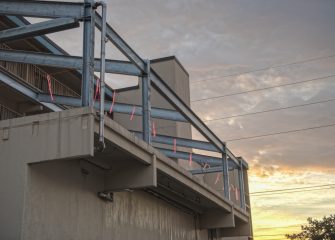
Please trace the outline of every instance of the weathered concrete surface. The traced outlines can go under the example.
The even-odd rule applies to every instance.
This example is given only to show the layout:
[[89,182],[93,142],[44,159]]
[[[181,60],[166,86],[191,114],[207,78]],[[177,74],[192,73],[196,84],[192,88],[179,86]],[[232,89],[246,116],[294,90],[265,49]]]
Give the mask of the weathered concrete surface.
[[[175,162],[144,142],[110,119],[106,121],[106,135],[107,149],[102,154],[92,153],[95,143],[93,141],[97,123],[94,119],[94,111],[90,109],[74,109],[60,113],[40,115],[15,120],[16,125],[1,122],[0,163],[0,201],[1,205],[0,226],[0,239],[148,239],[208,239],[207,230],[201,230],[200,224],[201,214],[210,214],[209,209],[221,209],[223,213],[232,214],[241,222],[247,222],[250,215],[233,207],[233,203],[227,200],[201,180],[193,176]],[[97,197],[97,192],[105,190],[111,186],[120,186],[124,188],[137,188],[140,184],[143,189],[132,192],[115,192],[113,203],[103,201]],[[187,213],[177,204],[171,202],[174,196],[179,196],[179,203],[187,204],[191,202],[196,208]],[[38,150],[47,154],[36,153],[37,158],[33,159],[34,153],[29,149],[30,145],[35,147],[36,142],[43,147]],[[59,150],[62,154],[44,149],[44,145],[51,145]],[[124,170],[141,168],[144,172],[133,174]],[[43,136],[44,142],[39,141],[27,141],[31,138]],[[155,189],[166,189],[162,196],[156,194]],[[55,129],[62,131],[61,135],[45,134],[54,133]],[[221,226],[232,226],[221,221]],[[58,147],[66,143],[72,146]],[[80,147],[87,144],[88,149]],[[34,130],[39,125],[37,134]],[[36,119],[44,120],[36,123]],[[74,136],[68,133],[74,131]],[[148,170],[150,174],[146,176]]]
[[27,171],[28,163],[60,159],[67,159],[80,156],[93,156],[93,125],[94,117],[89,115],[90,111],[86,109],[79,109],[75,111],[67,111],[33,116],[1,121],[0,124],[0,220],[0,239],[20,239],[23,213],[24,199],[24,193],[26,189]]
[[44,239],[54,240],[65,239],[91,240],[96,239],[102,240],[106,239],[150,239],[154,240],[161,239],[207,239],[206,231],[196,230],[196,220],[194,216],[182,212],[178,209],[155,197],[142,191],[126,192],[118,192],[114,194],[114,202],[106,202],[98,198],[96,193],[104,188],[103,170],[86,164],[82,164],[80,160],[72,160],[43,163],[30,165],[28,169],[28,178],[26,195],[23,234],[23,239],[27,240]]

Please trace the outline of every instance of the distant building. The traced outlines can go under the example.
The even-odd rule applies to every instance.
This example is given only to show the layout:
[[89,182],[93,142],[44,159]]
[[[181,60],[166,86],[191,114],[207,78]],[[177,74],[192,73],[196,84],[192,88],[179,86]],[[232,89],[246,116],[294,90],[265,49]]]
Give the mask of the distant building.
[[[76,97],[80,97],[81,75],[79,71],[4,61],[0,61],[0,235],[0,239],[16,240],[55,239],[76,239],[80,240],[105,239],[164,239],[168,240],[187,239],[211,240],[218,239],[252,239],[251,220],[247,168],[247,164],[243,159],[237,158],[242,167],[242,173],[235,169],[230,169],[230,200],[223,197],[222,175],[211,173],[192,175],[188,170],[203,168],[196,160],[190,163],[177,157],[173,159],[167,157],[160,149],[164,144],[158,143],[148,144],[137,137],[141,129],[141,116],[135,116],[131,120],[129,114],[113,113],[106,121],[105,129],[106,149],[102,152],[97,151],[98,121],[95,109],[89,108],[74,108],[59,104],[42,102],[37,97],[38,93],[48,93],[48,76],[51,82],[53,94]],[[189,75],[176,57],[168,57],[151,61],[152,67],[186,104],[190,105]],[[0,49],[32,51],[67,55],[66,52],[48,38],[44,36],[0,43]],[[180,138],[192,138],[191,124],[164,120],[154,120],[156,134]],[[130,91],[117,93],[117,102],[137,105],[141,104],[140,88]],[[0,30],[21,26],[29,24],[23,17],[0,16]],[[172,109],[154,90],[152,96],[152,106],[157,108]],[[191,148],[176,146],[181,151],[192,152]],[[245,192],[239,191],[242,183]],[[241,173],[244,177],[241,183]]]

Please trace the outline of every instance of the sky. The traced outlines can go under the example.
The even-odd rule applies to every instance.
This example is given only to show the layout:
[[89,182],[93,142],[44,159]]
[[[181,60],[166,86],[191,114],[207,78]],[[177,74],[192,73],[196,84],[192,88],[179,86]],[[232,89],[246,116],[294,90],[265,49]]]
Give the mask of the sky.
[[[129,44],[142,58],[153,59],[173,55],[178,58],[190,74],[192,108],[223,141],[227,141],[228,145],[236,155],[242,156],[248,161],[250,168],[249,172],[250,192],[255,192],[330,184],[335,184],[335,125],[335,102],[335,76],[335,40],[335,0],[329,0],[149,0],[108,0],[108,22]],[[295,191],[288,193],[251,196],[252,212],[255,240],[273,240],[286,239],[280,234],[296,232],[308,217],[320,218],[335,212],[335,188],[310,191]],[[81,28],[64,34],[52,34],[51,38],[73,55],[81,52]],[[201,101],[197,100],[301,81],[305,81],[303,83]],[[225,118],[230,116],[317,102],[328,100],[328,102],[287,109],[231,118]],[[302,63],[253,72],[253,70],[292,63],[297,61]],[[119,58],[119,54],[108,45],[108,58]],[[288,131],[289,133],[252,138],[256,136]],[[289,131],[307,128],[316,128],[295,132]],[[214,121],[209,120],[222,117],[226,119]],[[312,61],[303,61],[316,58],[320,59]]]

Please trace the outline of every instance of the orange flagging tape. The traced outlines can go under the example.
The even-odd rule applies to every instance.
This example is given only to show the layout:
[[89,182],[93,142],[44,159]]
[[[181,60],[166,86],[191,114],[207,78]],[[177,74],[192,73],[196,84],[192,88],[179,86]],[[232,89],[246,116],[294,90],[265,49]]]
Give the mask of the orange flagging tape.
[[116,96],[116,91],[113,92],[112,102],[109,113],[111,114],[113,110],[114,105]]
[[220,173],[217,173],[216,180],[215,181],[215,185],[219,182],[220,178]]
[[189,166],[192,166],[192,151],[189,156]]
[[175,138],[173,140],[173,149],[174,153],[176,153],[177,143],[175,142],[177,142]]
[[134,118],[134,114],[136,109],[136,106],[133,106],[132,112],[130,118],[131,122]]
[[153,137],[156,137],[156,131],[155,122],[152,122],[152,133]]
[[49,74],[47,74],[47,78],[48,86],[49,93],[52,101],[54,101],[53,92],[52,94],[52,89],[51,78]]
[[93,102],[95,102],[97,100],[98,96],[98,95],[100,92],[100,82],[99,78],[97,78],[96,83],[96,89]]

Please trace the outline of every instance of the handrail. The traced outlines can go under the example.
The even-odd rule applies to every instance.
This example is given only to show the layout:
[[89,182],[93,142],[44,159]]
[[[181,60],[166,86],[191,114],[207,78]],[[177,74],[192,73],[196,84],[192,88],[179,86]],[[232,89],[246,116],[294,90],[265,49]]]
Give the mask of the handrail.
[[[18,77],[25,82],[35,87],[44,92],[48,92],[48,88],[47,77],[48,73],[43,70],[35,65],[26,64],[22,63],[17,63],[2,61],[0,61],[0,66],[8,71]],[[51,83],[51,87],[53,94],[69,96],[74,96],[78,97],[80,95],[70,88],[59,81],[51,75],[50,76]],[[0,49],[12,50],[9,46],[4,43],[0,44]]]

